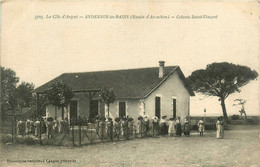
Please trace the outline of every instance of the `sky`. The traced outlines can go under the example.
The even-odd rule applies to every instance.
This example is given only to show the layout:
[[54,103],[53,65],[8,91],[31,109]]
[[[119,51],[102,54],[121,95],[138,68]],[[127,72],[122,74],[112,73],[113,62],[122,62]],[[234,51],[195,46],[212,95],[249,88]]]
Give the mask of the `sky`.
[[[166,65],[179,65],[185,76],[190,76],[192,71],[205,68],[207,64],[215,62],[228,62],[248,66],[259,73],[259,15],[258,4],[253,2],[241,3],[231,3],[217,2],[213,3],[151,2],[90,2],[38,2],[26,1],[22,2],[8,1],[2,3],[1,61],[1,66],[13,69],[21,81],[32,82],[37,87],[66,72],[80,72],[148,67],[158,67],[158,61],[164,60]],[[226,102],[229,115],[238,114],[239,107],[232,106],[234,98],[242,98],[247,100],[245,108],[248,115],[259,115],[259,81],[253,81],[241,89],[241,93],[237,93],[229,97]],[[213,16],[217,15],[217,19],[93,19],[57,19],[64,16],[106,15],[129,15],[144,16],[151,15],[158,16],[162,15],[179,16],[206,15]],[[202,115],[205,107],[208,115],[222,115],[220,103],[217,98],[204,96],[198,94],[191,98],[191,115]],[[35,16],[42,16],[44,19],[35,19]],[[52,18],[47,19],[47,15]]]

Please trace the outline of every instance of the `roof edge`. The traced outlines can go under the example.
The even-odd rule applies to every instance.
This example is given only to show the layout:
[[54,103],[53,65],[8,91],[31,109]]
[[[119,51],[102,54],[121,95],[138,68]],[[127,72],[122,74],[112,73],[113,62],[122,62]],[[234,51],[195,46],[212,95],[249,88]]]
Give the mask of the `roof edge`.
[[164,77],[162,81],[157,85],[149,92],[146,94],[144,98],[146,98],[160,86],[175,70],[180,66],[176,66],[166,77]]
[[179,70],[177,71],[180,78],[183,82],[184,86],[187,90],[189,92],[190,96],[195,96],[195,95],[191,88],[190,88],[185,80],[185,77],[181,70],[179,66],[177,66],[164,78],[162,78],[164,79],[149,92],[146,94],[144,98],[146,98],[153,92],[163,83],[164,83],[175,70]]

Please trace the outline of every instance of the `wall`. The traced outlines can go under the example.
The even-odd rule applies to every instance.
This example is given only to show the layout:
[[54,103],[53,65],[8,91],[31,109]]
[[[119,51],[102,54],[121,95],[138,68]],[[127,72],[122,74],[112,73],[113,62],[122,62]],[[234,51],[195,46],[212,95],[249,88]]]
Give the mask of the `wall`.
[[[147,98],[142,100],[145,104],[144,108],[145,112],[149,117],[151,119],[155,114],[155,97],[160,95],[161,99],[161,116],[166,114],[168,118],[173,117],[173,104],[172,99],[176,97],[176,101],[177,107],[176,106],[177,113],[176,111],[176,116],[181,118],[181,122],[184,122],[185,117],[189,115],[189,106],[190,96],[182,81],[179,77],[176,71],[159,87],[151,94]],[[109,112],[110,110],[110,117],[113,119],[119,115],[119,101],[126,101],[126,115],[128,115],[136,120],[139,115],[143,115],[141,104],[141,99],[119,99],[110,105]],[[78,116],[81,116],[81,118],[85,118],[89,116],[89,101],[87,97],[82,93],[76,93],[72,100],[77,100],[78,104]],[[107,111],[107,107],[99,102],[99,115],[108,115]],[[54,118],[55,116],[55,107],[51,106],[47,106],[46,113]],[[57,109],[57,114],[58,118],[61,118],[61,109]],[[96,96],[92,99],[97,99],[97,94]],[[68,109],[69,111],[69,106]]]
[[[109,116],[113,119],[119,116],[119,102],[126,102],[126,115],[128,115],[130,117],[134,118],[136,121],[137,119],[140,114],[140,100],[138,99],[119,99],[121,100],[116,100],[114,103],[110,104],[109,110],[110,112],[109,111]],[[106,115],[108,115],[107,112],[107,106],[106,109]]]
[[160,95],[161,99],[161,116],[163,115],[167,115],[167,118],[173,117],[173,97],[176,98],[176,116],[181,118],[180,119],[183,124],[185,117],[189,115],[189,106],[190,96],[182,81],[179,77],[177,71],[175,71],[166,81],[151,94],[145,99],[145,110],[149,117],[153,117],[155,114],[155,97]]
[[[87,117],[89,117],[89,99],[83,94],[85,93],[75,93],[73,98],[70,100],[76,100],[77,102],[77,114],[78,118],[79,116],[84,119]],[[55,118],[55,114],[58,120],[62,119],[62,109],[57,107],[55,112],[55,106],[51,105],[48,105],[46,108],[46,115],[47,117],[51,117]],[[104,107],[101,105],[105,105],[99,102],[98,109],[99,115],[104,115]],[[66,109],[65,108],[64,114],[64,118],[68,117],[69,118],[70,118],[69,114],[70,108],[70,106],[68,106],[68,113]],[[97,93],[93,98],[93,100],[97,100]]]

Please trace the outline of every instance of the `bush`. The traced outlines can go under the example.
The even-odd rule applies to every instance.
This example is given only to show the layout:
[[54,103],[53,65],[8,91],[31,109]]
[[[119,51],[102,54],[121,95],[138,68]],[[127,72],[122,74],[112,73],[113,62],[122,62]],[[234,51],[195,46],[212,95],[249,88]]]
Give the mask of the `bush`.
[[234,115],[230,118],[233,120],[239,120],[239,115]]
[[10,134],[5,134],[7,135],[3,135],[1,139],[1,142],[4,144],[8,143],[12,143],[12,135]]
[[31,137],[29,136],[25,138],[25,144],[30,145],[34,145],[38,142],[37,141],[34,137]]
[[25,139],[20,135],[19,134],[16,138],[16,143],[23,144],[25,143]]

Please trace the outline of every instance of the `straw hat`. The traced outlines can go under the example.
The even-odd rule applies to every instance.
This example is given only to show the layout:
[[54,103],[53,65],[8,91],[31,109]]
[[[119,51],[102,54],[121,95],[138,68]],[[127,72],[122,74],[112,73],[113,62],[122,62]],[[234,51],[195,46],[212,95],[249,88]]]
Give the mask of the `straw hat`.
[[138,120],[143,120],[143,118],[144,117],[140,116],[139,115]]
[[164,115],[163,114],[162,118],[166,118],[168,116]]

